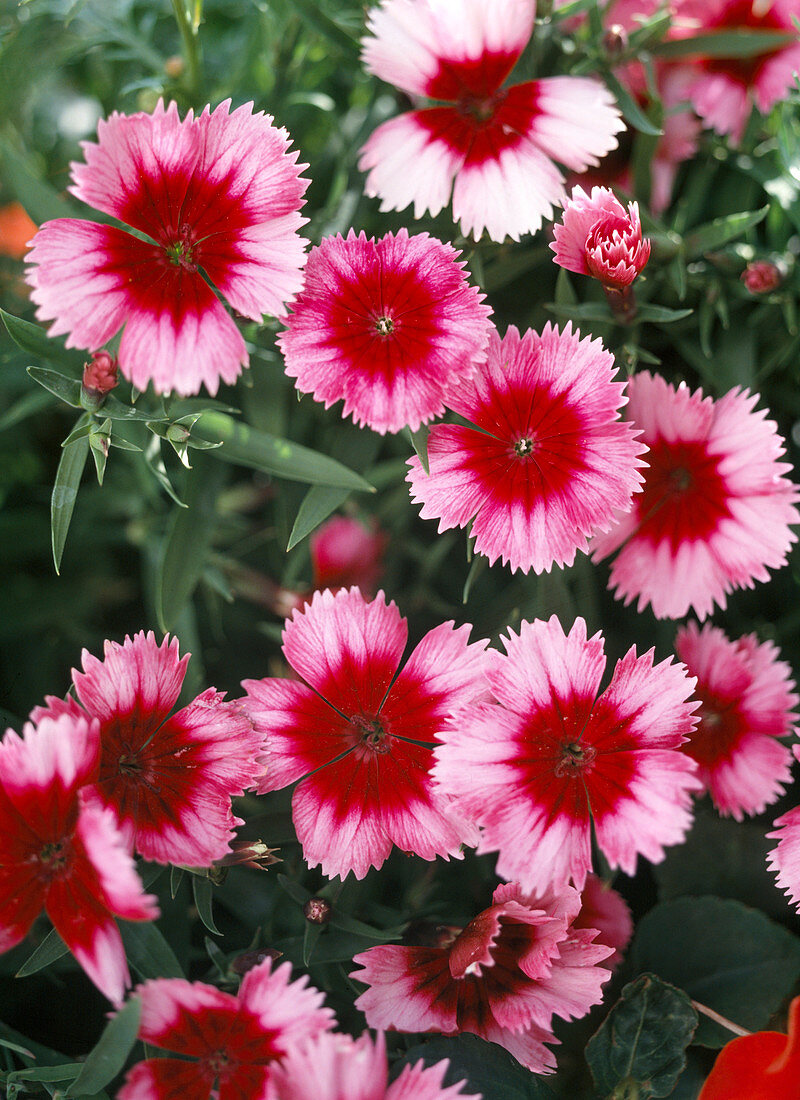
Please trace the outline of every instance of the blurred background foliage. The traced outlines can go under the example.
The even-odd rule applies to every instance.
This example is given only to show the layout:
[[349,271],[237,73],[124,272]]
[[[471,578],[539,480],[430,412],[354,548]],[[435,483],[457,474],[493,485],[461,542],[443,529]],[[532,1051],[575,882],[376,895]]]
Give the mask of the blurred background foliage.
[[[800,95],[794,91],[767,118],[752,122],[739,151],[707,131],[696,157],[678,171],[673,203],[659,220],[645,219],[655,251],[636,293],[663,311],[663,318],[620,328],[607,313],[599,288],[553,264],[546,229],[515,244],[460,240],[448,214],[413,222],[409,213],[380,215],[377,201],[364,198],[356,151],[376,125],[405,105],[400,94],[364,73],[357,59],[365,6],[349,0],[205,0],[196,36],[190,0],[0,0],[0,208],[19,201],[35,224],[72,213],[96,218],[66,193],[70,163],[110,111],[152,110],[159,96],[176,99],[182,111],[231,98],[235,105],[251,100],[286,126],[308,166],[307,235],[313,240],[354,227],[374,236],[404,225],[455,242],[490,299],[499,329],[570,319],[603,340],[626,370],[649,365],[718,397],[735,385],[756,389],[780,426],[796,467],[800,417],[797,253],[800,249]],[[386,437],[355,428],[295,391],[275,348],[276,322],[245,327],[252,369],[216,399],[252,427],[332,457],[364,477],[376,492],[314,487],[231,461],[216,450],[180,449],[139,421],[114,421],[119,442],[142,450],[111,449],[102,487],[87,461],[60,565],[54,572],[50,526],[51,494],[65,440],[79,413],[30,379],[27,366],[53,367],[79,380],[82,354],[33,357],[0,331],[0,706],[5,724],[17,728],[46,694],[63,695],[83,647],[98,654],[104,641],[143,629],[170,630],[193,655],[184,696],[211,684],[237,698],[241,679],[285,672],[279,646],[284,592],[308,591],[312,580],[308,537],[286,546],[335,509],[376,523],[389,536],[381,585],[409,618],[411,642],[445,618],[474,624],[474,636],[494,639],[522,619],[584,616],[591,631],[603,629],[612,659],[634,644],[665,658],[672,650],[675,625],[622,607],[606,590],[607,569],[579,555],[574,568],[535,577],[471,561],[465,532],[438,534],[410,503],[404,475],[412,443],[407,433]],[[306,869],[292,831],[289,793],[242,800],[243,836],[278,847],[284,863],[265,872],[234,868],[222,884],[152,868],[163,909],[161,940],[148,945],[136,972],[163,966],[234,989],[243,953],[270,947],[309,969],[313,983],[327,991],[343,1027],[362,1028],[347,973],[353,953],[412,928],[465,923],[490,900],[494,861],[467,854],[464,864],[426,864],[395,853],[382,871],[341,887]],[[615,881],[640,922],[654,912],[676,955],[688,947],[686,917],[662,909],[696,893],[730,901],[688,929],[703,938],[728,923],[744,943],[751,912],[786,936],[781,974],[753,1026],[761,1027],[784,1006],[800,975],[800,923],[765,868],[766,830],[797,799],[793,790],[760,819],[736,825],[701,803],[694,833],[661,865]],[[14,978],[36,939],[0,958],[0,1036],[37,1051],[44,1063],[85,1056],[100,1035],[106,1005],[68,956],[23,979]],[[800,612],[797,553],[769,584],[735,594],[716,620],[732,638],[753,630],[776,641],[797,671]],[[591,26],[567,32],[558,18],[541,18],[521,75],[610,69]],[[563,1029],[556,1088],[565,1096],[592,1095],[581,1048],[627,980],[646,968],[677,982],[640,943],[603,1006],[586,1022]],[[0,255],[0,307],[15,316],[32,320],[20,255]],[[740,281],[749,260],[775,261],[785,275],[779,288],[756,297]],[[303,919],[302,900],[324,888],[343,916],[321,935]],[[694,1096],[708,1064],[708,1051],[698,1049],[673,1096]],[[653,136],[632,130],[628,149],[643,187]],[[185,409],[164,407],[164,426]],[[417,1041],[394,1035],[395,1050]],[[131,391],[125,382],[115,393],[127,402]]]

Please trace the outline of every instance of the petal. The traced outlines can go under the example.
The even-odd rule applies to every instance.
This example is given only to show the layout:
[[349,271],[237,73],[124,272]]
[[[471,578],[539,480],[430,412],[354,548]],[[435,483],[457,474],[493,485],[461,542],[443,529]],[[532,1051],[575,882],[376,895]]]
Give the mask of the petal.
[[123,1086],[117,1095],[117,1100],[186,1100],[190,1097],[194,1100],[209,1100],[212,1094],[213,1079],[205,1067],[197,1063],[168,1058],[159,1058],[137,1063],[128,1073]]

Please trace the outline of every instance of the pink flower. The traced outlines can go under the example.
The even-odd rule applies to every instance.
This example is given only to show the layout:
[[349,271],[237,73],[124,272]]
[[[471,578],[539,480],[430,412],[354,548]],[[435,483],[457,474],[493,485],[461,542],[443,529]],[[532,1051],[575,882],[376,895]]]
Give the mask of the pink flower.
[[537,230],[563,196],[563,176],[555,161],[574,171],[584,171],[617,144],[615,135],[625,128],[609,91],[595,79],[561,76],[502,87],[528,42],[534,25],[535,0],[385,0],[369,14],[368,29],[374,37],[364,39],[363,60],[368,71],[409,94],[449,104],[411,111],[380,125],[362,149],[359,167],[367,171],[366,194],[382,198],[381,209],[403,209],[414,202],[414,217],[439,213],[452,197],[453,213],[464,234],[480,236],[485,229],[495,241]]
[[82,380],[82,385],[92,396],[102,397],[118,385],[117,366],[116,360],[106,351],[102,350],[94,353],[92,359],[84,365]]
[[760,813],[783,793],[784,785],[791,781],[789,749],[775,740],[793,733],[795,716],[791,709],[798,704],[788,663],[779,660],[779,650],[770,642],[759,644],[754,634],[730,641],[719,628],[707,624],[701,631],[694,622],[678,631],[674,649],[697,681],[695,696],[701,700],[698,726],[683,750],[699,764],[698,775],[720,813],[741,820],[745,814]]
[[[777,873],[777,886],[785,892],[792,903],[796,905],[800,913],[800,805],[774,820],[775,831],[768,833],[766,837],[779,840],[778,846],[768,853],[767,859],[770,869]],[[800,752],[795,744],[793,751],[796,758],[800,761]]]
[[580,906],[579,894],[570,887],[541,899],[527,897],[515,883],[496,888],[492,906],[480,913],[444,947],[377,946],[353,957],[362,968],[350,975],[370,987],[356,1000],[370,1026],[410,1032],[472,1033],[506,1048],[516,1059],[536,1073],[548,1073],[555,1067],[555,1058],[544,1044],[557,1042],[552,1031],[553,1015],[569,1019],[583,1016],[602,999],[601,987],[610,972],[597,965],[611,953],[611,948],[593,942],[597,930],[576,930],[572,924]]
[[690,793],[700,787],[695,763],[678,749],[694,727],[694,702],[687,703],[694,685],[682,666],[666,661],[654,667],[652,650],[638,658],[634,647],[616,664],[608,687],[598,695],[606,664],[600,632],[587,640],[586,623],[579,617],[566,637],[555,615],[548,621],[522,622],[519,636],[511,633],[505,642],[507,657],[494,651],[487,675],[495,702],[472,705],[448,728],[436,753],[435,780],[456,802],[456,807],[483,827],[478,852],[498,851],[497,874],[520,882],[523,889],[540,892],[572,881],[581,890],[591,866],[591,833],[611,866],[634,874],[638,853],[654,863],[663,859],[665,846],[681,842],[691,822]]
[[271,1075],[276,1100],[457,1100],[481,1100],[480,1094],[467,1096],[461,1092],[464,1082],[445,1088],[442,1083],[449,1064],[447,1059],[425,1069],[421,1060],[413,1066],[405,1066],[397,1079],[389,1086],[385,1041],[381,1033],[374,1042],[366,1031],[357,1041],[345,1034],[324,1033],[298,1047],[292,1048]]
[[604,961],[605,966],[614,969],[622,962],[625,951],[633,935],[633,921],[629,907],[620,894],[608,885],[599,876],[589,872],[581,894],[581,907],[578,915],[573,922],[573,928],[589,928],[598,930],[594,943],[604,945],[613,949],[613,954]]
[[100,755],[98,722],[64,714],[57,718],[43,717],[37,726],[25,724],[22,738],[8,729],[0,745],[0,951],[7,951],[23,940],[42,907],[69,949],[97,987],[114,1003],[119,1003],[130,980],[121,937],[113,916],[133,921],[150,920],[159,915],[153,897],[144,894],[133,863],[116,828],[112,814],[86,800],[82,788],[96,780]]
[[373,521],[368,525],[352,517],[336,516],[320,526],[312,535],[309,541],[313,573],[313,585],[315,589],[356,586],[368,597],[374,596],[378,580],[383,570],[383,556],[389,540],[387,533],[378,529],[377,522]]
[[751,261],[742,274],[741,279],[748,291],[752,294],[764,294],[772,292],[780,286],[783,280],[782,273],[776,264],[765,260]]
[[798,0],[676,0],[676,15],[681,37],[697,34],[784,33],[788,36],[787,44],[772,47],[750,57],[690,57],[679,64],[689,72],[688,97],[705,124],[722,134],[728,134],[735,143],[740,141],[754,102],[761,113],[767,113],[774,104],[783,100],[792,86],[795,72],[800,68],[800,43],[795,21],[800,13]]
[[432,760],[431,746],[439,740],[452,714],[483,692],[484,641],[468,644],[469,627],[444,623],[427,633],[398,673],[407,638],[407,625],[393,602],[387,606],[382,592],[368,604],[357,589],[318,592],[302,613],[295,612],[285,628],[283,651],[290,665],[305,682],[270,678],[244,681],[248,710],[267,747],[267,772],[259,792],[280,789],[305,776],[294,792],[292,803],[295,828],[309,866],[321,864],[324,875],[363,878],[371,866],[380,867],[394,846],[428,860],[440,856],[458,856],[461,843],[474,844],[478,838],[472,826],[450,810],[449,799],[433,790],[429,770]]
[[629,202],[627,212],[609,188],[593,187],[589,196],[581,187],[575,187],[570,198],[565,201],[561,224],[557,223],[553,227],[555,240],[549,246],[555,253],[555,262],[567,270],[597,278],[605,287],[621,290],[631,285],[648,261],[650,254],[650,240],[642,238],[638,206],[636,202]]
[[412,501],[422,504],[422,518],[440,518],[439,531],[470,524],[476,550],[493,562],[499,557],[514,570],[548,572],[553,564],[572,564],[576,550],[586,551],[588,535],[613,523],[614,510],[631,508],[631,497],[641,483],[639,454],[643,451],[631,426],[620,419],[619,409],[625,402],[624,383],[612,381],[615,370],[613,356],[596,341],[584,339],[568,325],[562,333],[548,324],[541,335],[510,327],[504,339],[492,332],[488,360],[475,377],[447,399],[450,407],[475,425],[435,424],[428,439],[429,475],[416,457],[409,461]]
[[169,715],[179,696],[189,657],[179,659],[177,639],[165,638],[159,647],[152,632],[140,632],[122,644],[105,641],[103,662],[83,650],[83,673],[73,669],[73,680],[78,702],[48,697],[46,708],[36,708],[33,717],[66,713],[94,718],[100,723],[101,759],[99,774],[90,794],[99,805],[112,809],[126,841],[148,861],[204,867],[228,854],[234,827],[242,822],[231,814],[230,798],[255,785],[262,769],[257,760],[262,744],[241,707],[210,687],[179,712]]
[[270,1085],[275,1066],[280,1059],[299,1044],[334,1026],[332,1010],[322,1007],[323,995],[307,984],[307,976],[291,983],[291,967],[287,962],[271,972],[272,961],[268,959],[245,973],[237,997],[209,985],[177,979],[159,979],[146,982],[136,990],[142,1004],[139,1038],[146,1043],[182,1057],[157,1057],[136,1064],[129,1072],[117,1100],[209,1100],[211,1096],[227,1100],[258,1100],[272,1095]]
[[298,213],[308,181],[300,178],[296,152],[288,154],[289,135],[250,103],[230,112],[230,100],[194,119],[191,110],[181,122],[174,102],[167,109],[160,100],[153,114],[122,115],[115,112],[98,126],[98,143],[83,143],[86,164],[72,164],[73,195],[153,239],[151,243],[113,226],[72,219],[58,219],[44,224],[34,239],[27,276],[40,321],[54,320],[49,335],[68,334],[67,347],[100,348],[124,327],[119,350],[119,366],[125,377],[141,390],[151,382],[157,393],[194,394],[204,385],[214,395],[220,382],[232,383],[249,360],[243,338],[200,269],[237,312],[260,323],[263,313],[283,315],[285,302],[300,288],[305,242],[296,232],[305,220]]
[[350,231],[347,237],[325,238],[309,255],[304,289],[278,341],[286,359],[286,372],[297,379],[297,388],[329,406],[344,398],[343,413],[383,434],[409,426],[413,429],[443,412],[447,393],[473,372],[488,343],[490,308],[483,304],[484,295],[467,283],[458,251],[424,233],[410,236],[404,228],[395,235],[390,233],[377,241]]
[[716,401],[682,384],[676,389],[659,376],[642,371],[630,379],[628,416],[642,431],[642,440],[650,447],[643,491],[634,500],[634,505],[610,532],[596,537],[592,556],[598,561],[622,547],[611,567],[611,586],[627,605],[637,596],[640,612],[649,602],[657,618],[680,618],[692,608],[701,620],[710,613],[715,603],[724,609],[728,591],[769,579],[767,569],[781,567],[796,536],[788,526],[800,520],[795,503],[798,497],[796,487],[783,476],[792,467],[777,460],[784,452],[783,442],[765,411],[753,412],[758,397],[736,388]]

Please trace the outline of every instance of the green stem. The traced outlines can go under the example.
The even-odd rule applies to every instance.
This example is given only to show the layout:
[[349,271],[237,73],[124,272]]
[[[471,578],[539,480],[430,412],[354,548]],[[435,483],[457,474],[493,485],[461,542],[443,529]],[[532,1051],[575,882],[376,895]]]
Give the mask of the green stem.
[[184,55],[187,67],[185,85],[192,103],[196,104],[200,96],[201,78],[201,63],[200,46],[198,32],[202,6],[199,0],[194,5],[194,16],[189,11],[186,0],[172,0],[172,6],[182,39]]

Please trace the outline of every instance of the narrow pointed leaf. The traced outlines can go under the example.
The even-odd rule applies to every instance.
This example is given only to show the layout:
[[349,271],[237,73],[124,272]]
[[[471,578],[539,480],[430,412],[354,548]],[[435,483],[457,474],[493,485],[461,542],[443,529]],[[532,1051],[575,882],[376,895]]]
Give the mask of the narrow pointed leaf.
[[182,969],[170,946],[153,922],[134,922],[118,921],[127,958],[130,964],[143,979],[163,977],[184,977]]
[[428,440],[430,431],[427,425],[423,425],[416,431],[408,430],[409,437],[415,452],[426,475],[430,473],[428,455]]
[[51,498],[51,534],[53,558],[56,574],[60,573],[61,561],[81,479],[89,450],[89,442],[87,437],[82,437],[63,449],[56,476]]
[[56,1066],[29,1067],[9,1073],[6,1079],[7,1084],[26,1081],[33,1082],[50,1082],[73,1081],[81,1071],[84,1063],[68,1063]]
[[792,33],[738,29],[730,32],[716,32],[662,42],[654,47],[652,52],[660,57],[675,57],[701,53],[705,57],[736,58],[749,58],[780,49],[797,40]]
[[215,467],[210,472],[205,464],[193,472],[188,482],[185,508],[174,511],[169,527],[156,585],[156,599],[159,624],[164,632],[174,630],[178,617],[191,597],[203,571],[216,526],[216,500],[220,470]]
[[35,366],[28,366],[27,372],[31,378],[61,400],[73,407],[81,408],[81,382],[76,379],[68,377],[53,370]]
[[321,10],[320,5],[313,0],[292,0],[292,4],[307,24],[321,35],[340,52],[354,61],[359,57],[359,43]]
[[86,356],[86,354],[67,349],[57,340],[49,338],[40,326],[19,318],[0,309],[0,316],[11,338],[19,348],[35,356],[78,370]]
[[684,243],[686,260],[698,259],[706,253],[718,249],[743,234],[763,220],[769,211],[769,204],[755,211],[738,213],[716,219],[697,228],[686,235]]
[[102,1089],[113,1080],[123,1067],[137,1037],[141,1013],[141,1000],[137,997],[133,997],[112,1018],[104,1030],[98,1042],[88,1056],[78,1076],[67,1090],[65,1096],[72,1097],[94,1094]]
[[58,959],[69,953],[69,949],[63,941],[55,929],[52,929],[16,973],[16,977],[21,978],[31,975],[50,965]]
[[693,310],[689,308],[679,309],[672,309],[648,303],[644,303],[638,307],[633,322],[645,321],[662,324],[675,322],[691,315]]
[[208,878],[197,875],[192,875],[192,884],[194,901],[201,921],[208,931],[216,935],[222,934],[216,926],[213,917],[213,887],[211,882]]
[[664,131],[651,121],[624,86],[620,82],[611,71],[604,73],[605,81],[617,100],[618,105],[626,121],[633,127],[641,133],[653,136],[660,136]]
[[346,501],[352,491],[348,489],[338,489],[327,486],[314,485],[309,489],[300,506],[287,545],[287,551],[292,549],[311,533],[334,511]]

